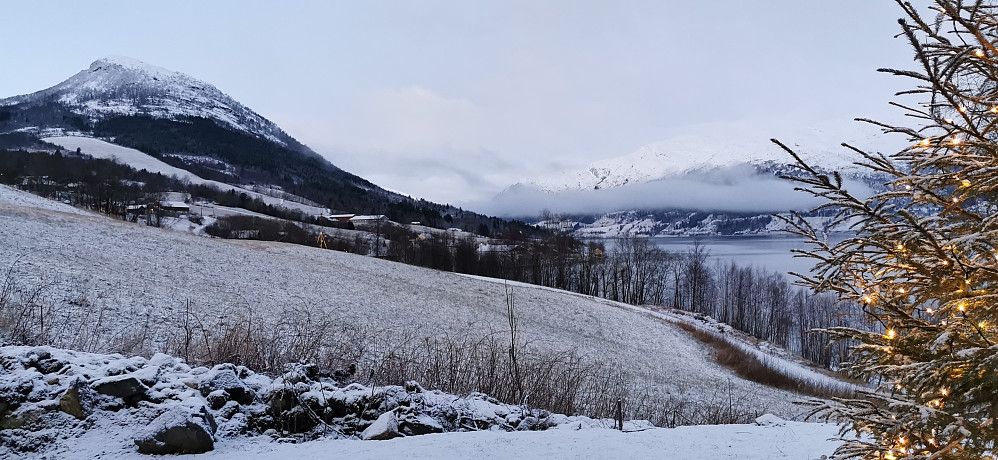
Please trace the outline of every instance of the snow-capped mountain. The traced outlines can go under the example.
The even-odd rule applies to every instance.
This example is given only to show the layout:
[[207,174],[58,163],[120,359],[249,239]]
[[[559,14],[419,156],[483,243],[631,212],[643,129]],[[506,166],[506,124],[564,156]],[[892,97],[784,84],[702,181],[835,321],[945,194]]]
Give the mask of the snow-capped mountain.
[[[779,165],[790,163],[793,159],[768,139],[775,136],[766,130],[750,130],[745,127],[726,127],[722,129],[702,129],[703,132],[686,134],[644,146],[629,154],[594,162],[581,169],[565,171],[526,180],[512,187],[525,187],[553,194],[572,191],[601,190],[673,178],[746,164],[765,170],[779,169]],[[798,150],[804,159],[825,169],[839,171],[848,176],[860,174],[862,170],[852,163],[858,158],[839,144],[843,142],[876,151],[892,151],[895,139],[887,139],[875,128],[855,122],[835,122],[794,130],[777,137]],[[781,131],[780,127],[774,127],[773,131]]]
[[127,57],[113,56],[94,61],[90,66],[55,86],[30,94],[0,99],[0,107],[56,103],[91,123],[111,117],[142,115],[163,119],[178,120],[188,117],[199,117],[211,119],[231,129],[265,139],[284,147],[300,151],[307,149],[273,123],[241,104],[212,85],[184,74],[155,66]]
[[585,167],[531,179],[512,185],[498,195],[490,204],[498,214],[519,216],[531,222],[545,212],[561,216],[577,237],[613,236],[623,234],[664,235],[766,233],[780,230],[770,225],[770,213],[808,210],[818,204],[813,197],[793,190],[794,185],[778,176],[792,172],[788,165],[794,162],[792,157],[768,139],[778,138],[818,170],[840,171],[850,189],[862,197],[879,187],[883,180],[857,164],[863,158],[840,144],[845,143],[869,152],[892,153],[903,147],[905,140],[900,136],[886,136],[877,127],[848,120],[794,128],[778,126],[751,129],[745,124],[706,127],[642,147],[631,154],[594,162]]
[[[162,172],[175,167],[177,177],[196,177],[192,182],[213,184],[220,190],[248,188],[266,190],[312,208],[359,214],[387,213],[399,221],[421,221],[433,225],[443,225],[443,216],[460,214],[457,208],[416,199],[383,189],[363,178],[342,170],[286,133],[278,126],[208,83],[186,75],[125,57],[109,57],[98,60],[61,83],[34,93],[0,99],[0,149],[24,149],[30,151],[80,150],[84,154],[101,157],[110,152],[130,151],[128,155],[112,155],[119,163],[129,158],[142,160],[129,165],[136,169]],[[471,219],[480,219],[475,213],[461,213]]]

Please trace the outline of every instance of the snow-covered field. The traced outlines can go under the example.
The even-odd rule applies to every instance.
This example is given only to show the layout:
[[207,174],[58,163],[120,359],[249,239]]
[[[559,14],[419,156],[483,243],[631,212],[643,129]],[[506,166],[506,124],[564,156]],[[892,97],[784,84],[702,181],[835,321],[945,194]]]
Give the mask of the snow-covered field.
[[782,459],[818,459],[830,454],[841,442],[830,440],[838,433],[834,425],[776,421],[771,424],[716,425],[647,430],[636,432],[620,432],[610,429],[593,429],[573,430],[570,426],[539,432],[503,432],[485,431],[465,433],[444,433],[379,441],[321,440],[299,445],[271,443],[250,443],[220,447],[199,457],[221,460],[309,458],[324,459],[348,458],[357,460],[394,458],[421,459],[464,459],[505,458],[554,460],[597,459],[718,459],[759,460]]
[[23,192],[4,184],[0,184],[0,202],[17,207],[32,208],[51,210],[80,215],[93,216],[93,214],[88,212],[60,202],[48,199],[32,194]]
[[[18,286],[43,286],[42,299],[67,312],[79,307],[81,296],[104,309],[103,334],[122,336],[140,326],[157,341],[178,328],[181,309],[190,300],[205,317],[228,314],[234,309],[252,312],[257,320],[274,321],[288,305],[305,306],[315,314],[415,337],[490,333],[508,328],[503,284],[345,253],[277,243],[210,239],[76,212],[65,205],[37,200],[18,190],[2,188],[0,200],[0,269],[13,266]],[[535,347],[552,350],[572,350],[591,359],[611,363],[626,374],[634,388],[696,404],[730,398],[735,409],[795,419],[804,411],[792,403],[806,397],[742,380],[710,359],[708,349],[677,327],[640,309],[593,298],[525,285],[514,286],[521,337]],[[643,433],[552,434],[548,437],[516,434],[484,433],[467,438],[440,436],[441,451],[429,451],[439,444],[416,438],[374,445],[314,444],[306,457],[325,448],[337,453],[352,452],[359,458],[393,456],[410,449],[417,458],[466,458],[483,452],[554,452],[549,458],[610,457],[611,445],[632,445],[635,458],[700,458],[704,455],[725,458],[785,458],[817,458],[834,447],[821,441],[833,435],[835,428],[792,424],[781,427],[711,427]],[[277,444],[245,448],[277,459],[299,450]],[[225,458],[245,455],[241,447],[215,452]],[[681,442],[704,443],[697,455],[681,456],[692,451]],[[754,457],[741,450],[758,448],[763,453]]]
[[75,136],[55,136],[43,138],[42,141],[60,146],[71,151],[78,149],[83,153],[98,158],[111,159],[119,163],[131,166],[137,170],[144,170],[155,173],[159,172],[168,177],[175,176],[183,181],[187,181],[193,184],[202,184],[212,186],[224,191],[233,190],[237,193],[246,193],[249,197],[257,198],[268,204],[296,210],[312,215],[328,214],[328,209],[303,204],[270,196],[239,187],[211,180],[204,179],[187,171],[170,165],[141,151],[116,145],[99,139]]

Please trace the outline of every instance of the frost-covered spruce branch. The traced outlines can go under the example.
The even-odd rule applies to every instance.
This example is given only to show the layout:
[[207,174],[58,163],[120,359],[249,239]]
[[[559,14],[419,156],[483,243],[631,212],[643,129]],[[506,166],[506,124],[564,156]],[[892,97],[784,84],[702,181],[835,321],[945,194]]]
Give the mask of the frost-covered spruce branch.
[[897,0],[907,18],[898,21],[915,54],[916,69],[880,69],[887,73],[916,80],[915,87],[896,96],[919,99],[916,103],[894,102],[919,124],[910,127],[876,123],[887,133],[904,135],[912,144],[889,157],[845,145],[862,157],[856,164],[887,175],[886,191],[866,199],[845,189],[839,175],[821,175],[781,142],[773,140],[797,160],[797,170],[788,178],[800,184],[799,189],[825,200],[820,209],[834,209],[836,222],[848,223],[857,235],[832,246],[802,220],[790,218],[794,233],[808,237],[814,248],[799,254],[816,259],[810,276],[800,276],[800,283],[819,292],[833,292],[842,300],[861,304],[870,323],[869,328],[839,327],[823,330],[834,340],[854,343],[847,368],[855,375],[881,384],[862,399],[838,399],[831,403],[815,402],[812,414],[828,419],[845,421],[843,432],[852,430],[867,436],[847,442],[836,452],[837,458],[989,458],[998,452],[997,410],[992,404],[998,397],[998,335],[994,325],[998,317],[998,204],[998,50],[998,6],[984,1],[935,0],[931,16],[924,17],[909,3]]

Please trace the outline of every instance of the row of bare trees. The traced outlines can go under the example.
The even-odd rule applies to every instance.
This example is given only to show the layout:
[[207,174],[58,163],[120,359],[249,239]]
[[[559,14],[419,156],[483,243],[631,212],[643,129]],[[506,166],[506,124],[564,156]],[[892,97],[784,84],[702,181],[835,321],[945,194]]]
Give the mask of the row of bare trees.
[[810,330],[821,328],[855,325],[863,320],[859,306],[836,302],[831,296],[816,296],[794,285],[789,276],[763,269],[713,260],[704,245],[696,242],[683,252],[664,251],[647,238],[624,238],[614,241],[609,249],[603,242],[581,242],[562,234],[541,242],[521,245],[518,251],[496,252],[477,252],[471,242],[454,241],[451,251],[440,251],[440,258],[453,253],[453,262],[447,261],[437,267],[465,273],[502,278],[556,288],[631,304],[670,306],[716,319],[761,340],[766,340],[823,365],[834,367],[845,358],[845,344],[827,348],[827,338]]

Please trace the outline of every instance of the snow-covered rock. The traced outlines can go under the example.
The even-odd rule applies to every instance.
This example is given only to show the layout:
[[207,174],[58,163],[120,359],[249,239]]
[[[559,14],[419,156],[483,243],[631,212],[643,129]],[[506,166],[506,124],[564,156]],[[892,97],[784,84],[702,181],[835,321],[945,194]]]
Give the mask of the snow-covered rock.
[[[275,378],[257,374],[244,367],[224,363],[211,368],[192,368],[179,359],[159,353],[151,359],[79,352],[48,347],[0,346],[0,427],[0,458],[33,454],[60,458],[73,451],[75,438],[94,436],[116,443],[137,446],[138,452],[159,454],[204,452],[214,449],[216,441],[235,442],[241,436],[299,442],[324,437],[378,440],[435,433],[484,430],[513,431],[538,431],[567,424],[575,429],[609,427],[613,422],[578,416],[568,416],[502,403],[480,392],[464,396],[426,390],[413,381],[403,386],[368,387],[355,382],[342,388],[312,364],[291,364],[283,374]],[[647,422],[629,422],[629,426],[648,426]]]
[[140,453],[151,454],[173,454],[202,453],[214,449],[214,440],[213,435],[217,427],[213,417],[204,406],[197,408],[180,405],[174,405],[138,432],[134,442]]
[[399,422],[394,412],[390,411],[382,414],[367,428],[360,435],[361,439],[366,440],[387,440],[402,436],[399,430]]
[[783,419],[772,414],[764,414],[756,419],[756,424],[760,426],[785,426],[787,423],[787,421]]

